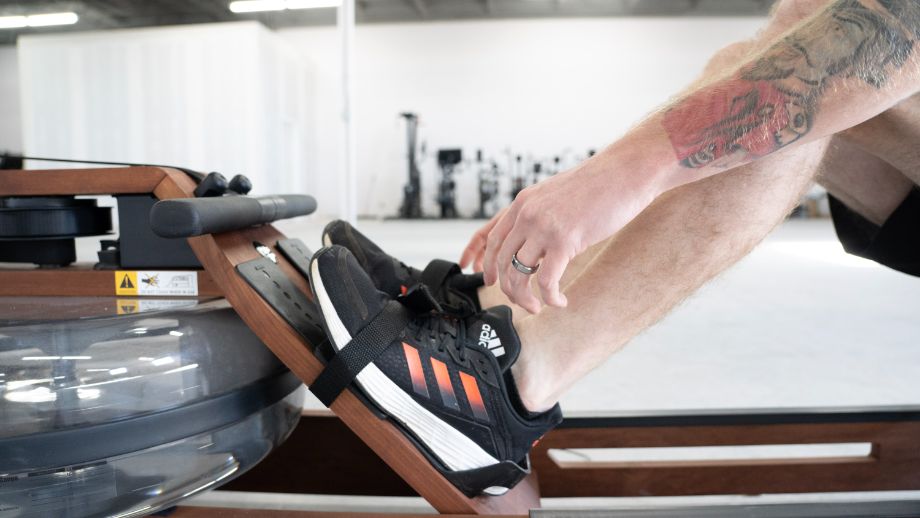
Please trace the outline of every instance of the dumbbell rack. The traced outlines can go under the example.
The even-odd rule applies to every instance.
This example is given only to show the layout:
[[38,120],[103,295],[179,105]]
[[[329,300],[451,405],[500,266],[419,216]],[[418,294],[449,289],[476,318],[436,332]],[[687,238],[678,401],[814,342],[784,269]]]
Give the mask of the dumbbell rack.
[[[276,278],[280,296],[286,299],[312,301],[313,295],[306,278],[277,246],[287,238],[269,224],[189,237],[188,243],[204,268],[204,287],[200,295],[222,294],[256,335],[308,386],[324,368],[313,352],[318,336],[315,322],[292,320],[291,315],[283,315],[241,275],[241,271],[272,255],[283,278]],[[395,425],[374,413],[351,392],[347,390],[335,401],[330,410],[416,491],[441,513],[474,514],[525,514],[528,510],[539,506],[539,495],[535,473],[503,496],[468,498],[442,476]],[[185,172],[163,167],[127,167],[105,169],[0,171],[0,197],[17,196],[48,196],[150,194],[159,200],[192,199],[198,184]],[[29,295],[114,295],[114,280],[112,272],[103,272],[77,267],[70,267],[52,270],[0,268],[0,287],[0,294]],[[294,262],[306,260],[304,255],[292,258]],[[205,223],[202,229],[214,228]]]

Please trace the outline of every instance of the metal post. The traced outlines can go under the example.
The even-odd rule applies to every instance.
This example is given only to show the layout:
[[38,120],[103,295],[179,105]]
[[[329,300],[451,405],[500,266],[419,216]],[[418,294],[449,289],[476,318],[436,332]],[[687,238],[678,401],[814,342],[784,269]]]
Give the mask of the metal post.
[[338,29],[340,37],[342,58],[341,63],[342,97],[342,107],[341,111],[342,123],[340,148],[341,152],[342,176],[339,182],[339,199],[342,218],[352,223],[356,223],[357,211],[357,193],[354,113],[354,76],[353,72],[354,60],[355,0],[343,0],[338,10]]

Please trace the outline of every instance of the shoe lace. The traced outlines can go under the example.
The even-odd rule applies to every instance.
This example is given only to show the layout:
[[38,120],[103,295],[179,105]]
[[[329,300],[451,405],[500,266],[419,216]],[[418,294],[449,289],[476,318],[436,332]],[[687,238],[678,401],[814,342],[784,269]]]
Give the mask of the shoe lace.
[[466,363],[467,355],[465,346],[467,334],[463,320],[453,315],[443,313],[431,312],[414,316],[409,324],[409,329],[413,331],[415,338],[423,343],[427,342],[437,346],[438,352],[444,352],[447,347],[453,347],[457,353],[457,357],[461,363]]

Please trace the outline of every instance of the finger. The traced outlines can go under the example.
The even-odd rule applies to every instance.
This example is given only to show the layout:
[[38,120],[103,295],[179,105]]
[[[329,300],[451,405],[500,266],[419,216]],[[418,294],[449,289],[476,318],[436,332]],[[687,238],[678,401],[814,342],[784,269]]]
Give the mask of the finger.
[[479,251],[476,257],[474,262],[474,266],[473,270],[476,272],[483,272],[483,262],[485,249],[484,248]]
[[481,230],[474,234],[473,236],[462,254],[459,262],[459,266],[464,269],[472,263],[475,259],[481,255],[485,245],[485,238]]
[[518,284],[523,280],[522,277],[528,277],[515,269],[512,264],[512,258],[516,252],[522,248],[527,240],[526,236],[527,232],[521,229],[519,225],[507,235],[498,252],[495,260],[497,264],[499,279],[502,290],[512,303],[517,304],[517,298]]
[[495,261],[498,272],[498,280],[503,293],[513,302],[514,287],[512,283],[519,274],[515,269],[513,276],[509,270],[511,266],[511,257],[524,243],[526,239],[524,235],[525,233],[519,229],[515,229],[507,236],[497,254]]
[[[512,206],[499,220],[489,233],[487,239],[483,266],[484,280],[487,285],[494,284],[499,278],[499,266],[496,261],[498,253],[507,240],[508,235],[514,226],[514,224],[518,210]],[[523,245],[523,239],[515,245],[518,246]]]
[[[509,279],[509,284],[511,288],[509,299],[531,313],[538,313],[542,306],[539,299],[535,295],[530,286],[530,282],[533,276],[518,271],[513,265],[510,258],[504,273]],[[530,239],[525,242],[515,254],[518,260],[525,265],[533,267],[539,264],[543,251],[541,246],[535,244],[535,240]]]
[[548,305],[558,307],[565,307],[567,304],[567,298],[561,292],[559,284],[563,274],[567,266],[569,261],[566,255],[551,250],[546,253],[542,259],[538,272],[536,282],[539,287],[542,299]]
[[[487,236],[504,214],[508,207],[500,211],[473,235],[461,258],[460,267],[464,268],[472,261],[479,258],[484,252],[486,245]],[[478,270],[481,271],[481,258],[479,262]]]

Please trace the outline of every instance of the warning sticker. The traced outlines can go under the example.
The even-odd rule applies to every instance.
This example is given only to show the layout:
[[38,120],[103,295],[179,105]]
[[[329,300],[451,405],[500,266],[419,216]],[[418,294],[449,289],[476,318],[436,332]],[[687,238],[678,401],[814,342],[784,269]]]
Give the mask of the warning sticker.
[[116,271],[115,277],[116,293],[118,295],[138,295],[137,286],[137,272],[120,271]]
[[193,271],[115,271],[115,281],[116,295],[123,296],[198,296],[198,285],[197,272]]

